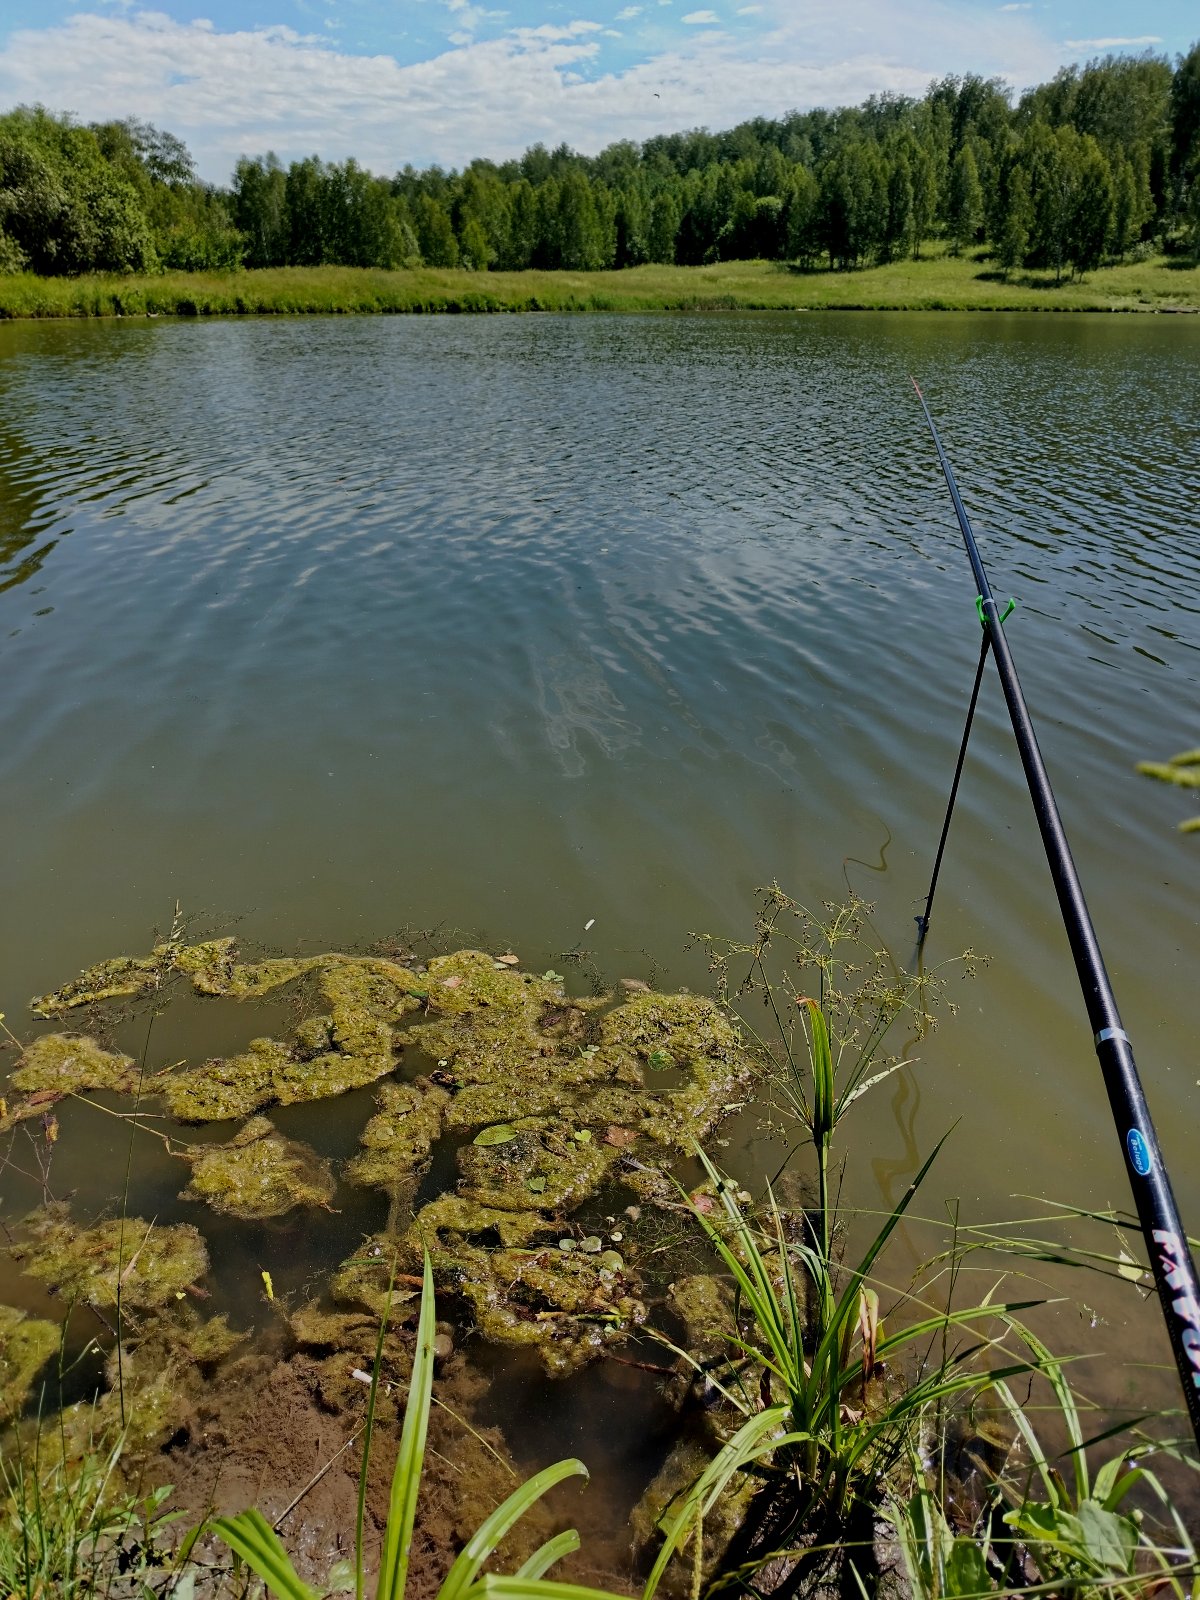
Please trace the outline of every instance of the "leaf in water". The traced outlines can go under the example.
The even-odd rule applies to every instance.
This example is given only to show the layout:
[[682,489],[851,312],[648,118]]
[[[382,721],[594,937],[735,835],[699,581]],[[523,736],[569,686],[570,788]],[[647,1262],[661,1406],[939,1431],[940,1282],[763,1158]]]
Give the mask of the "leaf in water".
[[647,1064],[652,1070],[659,1071],[671,1068],[674,1064],[673,1060],[669,1053],[658,1048],[649,1055]]
[[515,966],[519,965],[520,958],[512,952],[508,952],[495,957],[496,962],[500,963],[506,966]]
[[57,1118],[51,1114],[44,1114],[43,1119],[43,1126],[46,1139],[50,1143],[57,1142],[59,1131],[59,1124]]
[[472,1145],[486,1147],[504,1144],[513,1140],[518,1136],[518,1130],[508,1123],[501,1123],[483,1129],[473,1138]]
[[527,1180],[527,1187],[532,1193],[539,1194],[544,1192],[546,1188],[546,1181],[545,1177],[532,1177]]
[[562,1237],[558,1242],[559,1249],[563,1251],[573,1251],[576,1247],[576,1241],[570,1237]]
[[641,979],[634,978],[622,978],[620,982],[621,987],[630,992],[650,992],[650,985]]
[[602,1241],[599,1236],[594,1236],[585,1237],[581,1242],[579,1248],[586,1253],[599,1254],[603,1248]]
[[542,974],[543,981],[555,982],[559,982],[563,981],[563,975],[551,969]]
[[605,1134],[605,1141],[608,1145],[619,1148],[627,1146],[636,1141],[637,1135],[634,1130],[615,1125],[609,1127]]

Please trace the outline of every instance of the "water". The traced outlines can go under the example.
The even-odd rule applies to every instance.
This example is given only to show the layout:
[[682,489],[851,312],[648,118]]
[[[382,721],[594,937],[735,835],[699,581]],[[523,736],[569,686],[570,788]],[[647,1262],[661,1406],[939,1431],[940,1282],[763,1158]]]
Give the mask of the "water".
[[[1200,1179],[1190,1158],[1199,1075],[1194,1026],[1197,848],[1174,831],[1188,798],[1136,776],[1132,763],[1195,745],[1200,639],[1200,464],[1195,429],[1200,323],[1185,318],[762,315],[17,325],[0,327],[0,902],[0,1007],[20,1031],[26,1000],[102,956],[145,949],[174,909],[274,949],[350,948],[412,926],[513,947],[539,971],[582,943],[603,972],[702,987],[706,967],[688,932],[748,932],[754,886],[775,879],[814,906],[856,888],[878,904],[873,924],[900,962],[909,960],[979,645],[970,574],[908,374],[917,373],[940,421],[998,594],[1019,597],[1008,631],[1186,1221],[1200,1230]],[[851,1113],[847,1196],[867,1209],[892,1202],[938,1136],[955,1127],[925,1192],[928,1213],[953,1196],[971,1221],[1033,1215],[1049,1200],[1096,1207],[1127,1202],[1123,1167],[998,685],[988,677],[939,890],[930,959],[975,947],[993,958],[907,1071]],[[1061,1347],[1115,1351],[1084,1384],[1111,1406],[1170,1403],[1175,1392],[1156,1311],[1124,1286],[1074,1276],[1055,1328]],[[276,1244],[206,1222],[229,1303],[249,1312],[264,1252],[294,1288],[381,1220],[371,1199],[342,1190],[342,1215]],[[232,1011],[183,1005],[150,1036],[151,1066],[227,1048],[264,1029]],[[119,1194],[126,1142],[117,1124],[72,1106],[63,1135],[90,1117],[72,1181],[83,1209]],[[370,1105],[369,1091],[331,1107],[323,1137],[331,1154],[347,1155]],[[177,1168],[149,1154],[139,1205],[179,1216]],[[771,1168],[777,1152],[746,1124],[723,1156],[750,1178]],[[0,1192],[10,1215],[33,1199],[11,1168]],[[898,1278],[923,1247],[916,1228],[900,1241]]]

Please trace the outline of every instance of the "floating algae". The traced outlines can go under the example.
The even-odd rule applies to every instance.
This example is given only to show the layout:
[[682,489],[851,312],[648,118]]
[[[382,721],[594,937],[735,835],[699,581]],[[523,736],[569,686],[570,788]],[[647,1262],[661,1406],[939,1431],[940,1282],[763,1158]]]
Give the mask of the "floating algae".
[[22,1056],[11,1076],[13,1086],[25,1092],[52,1090],[65,1094],[92,1089],[107,1089],[124,1093],[134,1092],[137,1078],[135,1064],[131,1058],[105,1051],[92,1038],[56,1033],[42,1035],[26,1046]]
[[119,1280],[123,1307],[132,1311],[164,1306],[195,1283],[208,1269],[207,1251],[199,1232],[191,1225],[159,1226],[136,1217],[110,1220],[85,1229],[71,1224],[64,1206],[55,1203],[30,1216],[23,1227],[27,1236],[7,1249],[23,1270],[68,1300],[79,1300],[99,1308],[116,1305]]
[[428,1160],[433,1145],[441,1133],[444,1116],[450,1097],[447,1091],[425,1078],[411,1083],[385,1085],[377,1098],[378,1113],[367,1123],[361,1136],[363,1152],[351,1161],[346,1171],[346,1179],[355,1185],[390,1187],[415,1178]]
[[159,987],[171,969],[173,946],[159,944],[148,957],[118,957],[102,961],[86,969],[75,979],[50,994],[34,998],[30,1004],[32,1012],[40,1016],[52,1016],[67,1010],[115,999],[136,996]]
[[252,1117],[230,1143],[197,1147],[187,1157],[193,1163],[192,1178],[180,1197],[206,1201],[216,1211],[246,1219],[263,1219],[283,1215],[298,1206],[328,1206],[336,1187],[329,1161],[319,1158],[308,1146],[284,1138],[264,1116]]
[[21,1119],[41,1114],[69,1094],[101,1089],[124,1093],[134,1093],[137,1081],[136,1065],[130,1058],[105,1051],[92,1039],[85,1036],[54,1033],[41,1036],[27,1045],[10,1079],[11,1086],[22,1091],[25,1097],[12,1103],[3,1102],[3,1113],[0,1117],[0,1131],[5,1131]]
[[37,1373],[60,1345],[60,1330],[58,1326],[42,1319],[29,1318],[22,1310],[0,1304],[0,1420],[7,1420],[21,1411],[32,1389]]
[[418,975],[383,959],[328,955],[300,960],[281,960],[224,968],[220,987],[214,985],[212,964],[203,967],[204,992],[243,998],[260,998],[275,988],[315,972],[320,996],[329,1007],[329,1014],[311,1017],[301,1024],[293,1046],[271,1039],[254,1039],[243,1054],[173,1074],[163,1081],[162,1090],[169,1112],[181,1122],[198,1122],[243,1117],[272,1104],[290,1104],[331,1097],[374,1082],[396,1067],[394,1028],[399,1019],[422,1004]]
[[[445,1131],[476,1136],[457,1151],[457,1189],[423,1206],[399,1241],[401,1265],[415,1273],[423,1247],[429,1248],[438,1284],[468,1304],[483,1335],[502,1343],[534,1347],[551,1373],[573,1371],[645,1319],[639,1275],[620,1258],[558,1248],[560,1238],[574,1244],[570,1215],[615,1179],[639,1181],[648,1198],[672,1191],[661,1167],[717,1123],[751,1076],[752,1062],[736,1032],[712,1001],[689,995],[634,994],[622,1003],[568,1000],[557,982],[500,967],[484,953],[465,951],[429,962],[429,1006],[443,1012],[399,1036],[438,1060],[437,1083],[447,1091],[441,1114]],[[378,1306],[387,1287],[383,1268],[367,1266],[365,1277],[361,1267],[334,1280],[334,1297]],[[360,1182],[395,1183],[398,1164],[375,1158],[372,1143],[391,1134],[384,1112],[351,1170]],[[423,1160],[434,1106],[417,1099],[391,1102],[419,1119],[413,1142]],[[662,1062],[686,1076],[683,1086],[657,1090],[646,1081]],[[405,1157],[403,1119],[396,1131]]]
[[[346,1177],[391,1191],[394,1217],[444,1134],[462,1139],[455,1190],[430,1202],[396,1232],[380,1236],[342,1267],[330,1287],[335,1303],[379,1315],[392,1265],[413,1276],[428,1243],[439,1288],[457,1294],[487,1338],[536,1348],[549,1372],[571,1371],[646,1316],[638,1271],[571,1218],[604,1188],[620,1180],[652,1203],[675,1203],[667,1172],[678,1151],[689,1152],[738,1102],[755,1064],[729,1020],[705,997],[636,991],[621,999],[567,997],[558,975],[535,976],[478,950],[433,957],[421,972],[389,959],[337,954],[243,962],[230,939],[157,948],[150,961],[156,973],[174,972],[203,994],[253,1001],[296,982],[311,1006],[290,1040],[256,1039],[240,1054],[171,1073],[157,1082],[170,1114],[185,1123],[248,1117],[268,1106],[320,1099],[387,1077],[410,1048],[438,1065],[429,1077],[384,1086]],[[253,1123],[231,1144],[197,1157],[189,1194],[227,1195],[239,1160],[267,1159],[278,1136]],[[147,976],[135,961],[99,967],[43,1003],[52,1007],[78,1003],[120,972],[129,983]],[[596,1238],[597,1250],[558,1246]]]

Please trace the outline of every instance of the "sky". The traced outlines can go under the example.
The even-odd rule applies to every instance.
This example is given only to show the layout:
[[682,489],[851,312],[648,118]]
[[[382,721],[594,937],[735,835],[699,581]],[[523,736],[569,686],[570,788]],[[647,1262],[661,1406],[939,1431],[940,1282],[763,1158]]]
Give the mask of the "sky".
[[1112,51],[1183,53],[1200,37],[1195,0],[903,0],[527,0],[101,0],[0,0],[0,107],[36,102],[88,121],[133,115],[183,137],[204,179],[227,183],[237,156],[274,150],[284,161],[315,153],[334,161],[353,155],[372,170],[389,174],[405,164],[459,166],[479,155],[502,161],[538,141],[591,153],[616,140],[703,126],[717,131],[752,116],[857,103],[875,91],[921,94],[932,78],[965,71],[1000,77],[1018,90],[1049,78],[1060,66]]

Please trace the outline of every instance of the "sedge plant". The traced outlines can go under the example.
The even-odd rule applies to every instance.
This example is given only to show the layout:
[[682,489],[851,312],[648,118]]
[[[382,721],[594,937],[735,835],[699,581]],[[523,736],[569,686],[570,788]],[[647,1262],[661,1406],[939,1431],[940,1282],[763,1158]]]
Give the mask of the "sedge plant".
[[[1032,1370],[1030,1358],[1006,1359],[1004,1343],[1015,1313],[1031,1304],[985,1301],[968,1309],[922,1309],[898,1331],[888,1335],[879,1317],[879,1296],[872,1284],[875,1265],[937,1156],[935,1148],[854,1267],[842,1268],[809,1243],[788,1241],[782,1214],[771,1196],[768,1225],[760,1228],[743,1210],[735,1191],[701,1151],[700,1157],[722,1204],[717,1215],[694,1208],[697,1219],[733,1283],[740,1312],[739,1331],[730,1336],[730,1360],[719,1386],[740,1422],[704,1472],[670,1507],[659,1523],[665,1537],[645,1592],[651,1595],[673,1555],[685,1545],[738,1473],[753,1469],[791,1497],[793,1527],[834,1536],[856,1508],[877,1502],[881,1483],[908,1459],[932,1408]],[[925,1355],[932,1342],[945,1342],[943,1357],[910,1381],[896,1381],[894,1374]],[[962,1332],[970,1337],[955,1346],[946,1341]]]
[[[878,1509],[887,1477],[904,1470],[931,1412],[1032,1367],[1027,1353],[1010,1359],[1005,1346],[1013,1314],[1031,1303],[1002,1304],[991,1297],[964,1309],[926,1304],[913,1292],[898,1331],[887,1333],[880,1315],[880,1259],[936,1159],[940,1140],[854,1264],[838,1259],[838,1218],[831,1194],[836,1129],[854,1102],[906,1063],[900,1055],[884,1056],[885,1037],[896,1022],[907,1017],[918,1035],[933,1022],[929,1004],[936,977],[901,973],[885,956],[863,945],[869,909],[857,899],[818,922],[775,886],[762,892],[754,939],[746,945],[705,939],[722,998],[745,1019],[747,998],[759,998],[771,1021],[766,1033],[749,1028],[777,1066],[782,1104],[805,1128],[814,1150],[816,1200],[794,1239],[770,1189],[760,1218],[742,1208],[736,1190],[702,1152],[697,1152],[720,1203],[716,1209],[691,1208],[734,1287],[738,1317],[720,1387],[737,1424],[704,1472],[667,1509],[658,1523],[664,1537],[646,1592],[651,1594],[673,1556],[685,1547],[740,1472],[774,1480],[776,1509],[784,1498],[791,1512],[774,1530],[795,1533],[811,1545],[838,1538],[858,1511]],[[744,958],[745,976],[735,983],[732,969]]]

